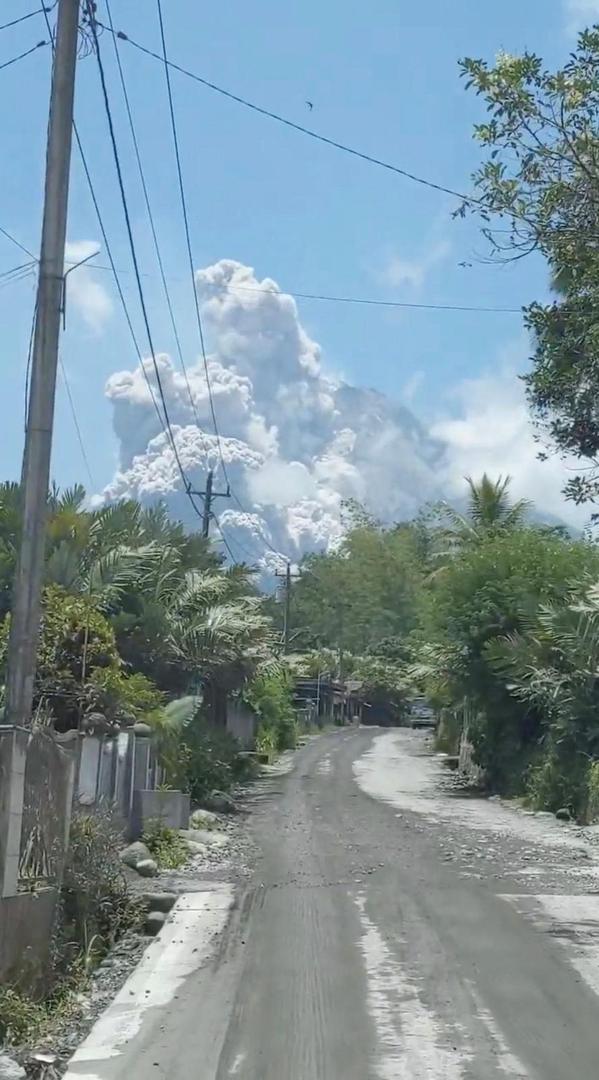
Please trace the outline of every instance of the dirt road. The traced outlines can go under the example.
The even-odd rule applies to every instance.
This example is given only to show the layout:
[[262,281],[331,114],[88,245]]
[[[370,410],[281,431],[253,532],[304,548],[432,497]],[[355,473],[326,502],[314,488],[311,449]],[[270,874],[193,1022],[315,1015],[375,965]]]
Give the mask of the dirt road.
[[595,1080],[599,1067],[599,902],[594,865],[585,844],[546,820],[526,818],[480,800],[475,803],[437,794],[435,767],[421,734],[348,730],[316,739],[298,753],[292,773],[266,782],[254,799],[253,826],[261,853],[254,880],[240,892],[211,956],[150,1010],[117,1053],[95,1060],[93,1050],[67,1075],[91,1080],[145,1080],[149,1077],[194,1080],[497,1080],[508,1077],[535,1080]]

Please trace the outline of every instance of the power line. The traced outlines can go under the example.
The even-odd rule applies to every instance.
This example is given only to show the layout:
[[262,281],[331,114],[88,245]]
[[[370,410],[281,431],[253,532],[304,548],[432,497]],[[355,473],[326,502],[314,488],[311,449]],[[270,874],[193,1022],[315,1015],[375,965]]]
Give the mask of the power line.
[[24,59],[39,49],[49,44],[49,42],[45,40],[41,40],[36,45],[14,57],[0,64],[0,71]]
[[80,425],[78,419],[65,366],[61,356],[59,354],[59,364],[63,381],[66,391],[70,409],[78,440],[83,460],[92,488],[96,486],[84,442]]
[[27,354],[24,397],[24,434],[27,434],[29,399],[31,368],[33,356],[34,342],[37,314],[37,298],[33,310]]
[[[164,431],[164,422],[159,409],[151,383],[146,370],[141,349],[139,345],[125,298],[120,279],[114,260],[110,243],[104,223],[93,181],[76,122],[73,122],[73,129],[84,173],[103,240],[110,266],[105,268],[111,271],[114,277],[117,291],[138,359],[139,364],[144,376],[158,420],[160,429]],[[53,40],[53,35],[46,8],[42,8],[43,13],[51,40]],[[21,248],[27,251],[16,239],[0,229]]]
[[0,234],[4,235],[11,242],[36,262],[39,262],[38,258],[13,235],[8,230],[1,226],[0,227]]
[[177,128],[167,52],[162,6],[161,0],[157,0],[157,8],[160,31],[162,51],[162,59],[164,68],[175,157],[189,266],[198,331],[213,425],[216,438],[219,457],[225,481],[229,483],[226,466],[224,460],[211,385],[200,309],[195,279],[195,274],[186,197],[182,169]]
[[299,292],[285,289],[277,293],[273,289],[236,285],[220,285],[214,285],[214,289],[223,288],[229,291],[243,291],[276,295],[288,295],[298,299],[380,307],[432,310],[441,310],[463,312],[501,313],[522,314],[522,308],[426,303],[386,300],[378,298],[372,298]]
[[[217,515],[213,513],[212,516],[223,543],[233,563],[236,563],[237,561],[223,530]],[[242,551],[243,550],[242,545],[239,545]]]
[[[447,304],[390,300],[374,297],[363,297],[348,295],[307,292],[284,288],[277,290],[252,286],[234,285],[218,283],[210,286],[216,291],[220,289],[230,292],[247,292],[277,296],[290,296],[296,299],[302,300],[366,306],[422,310],[454,311],[458,312],[508,314],[522,314],[522,307],[508,307],[485,305]],[[104,271],[111,271],[111,267],[95,263],[89,269]],[[178,277],[170,277],[171,281],[183,281]],[[141,276],[152,277],[147,274]]]
[[10,28],[28,20],[29,19],[42,13],[42,8],[40,7],[26,14],[8,22],[0,25],[0,31]]
[[178,357],[184,376],[189,398],[199,431],[202,433],[199,416],[189,380],[178,329],[165,271],[152,209],[136,131],[116,34],[114,33],[112,17],[109,0],[105,1],[111,29],[113,33],[112,38],[121,85],[141,183],[161,279],[174,336]]
[[98,35],[92,0],[86,0],[86,4],[95,54],[99,72],[103,101],[109,132],[121,200],[127,232],[130,251],[135,274],[142,314],[166,426],[177,465],[183,482],[185,491],[196,514],[201,518],[202,514],[191,495],[189,481],[184,471],[174,437],[171,424],[155,352],[143,287],[140,274],[137,254],[125,188],[121,163],[117,144]]
[[[273,111],[260,106],[210,81],[144,46],[122,31],[116,31],[117,36],[141,52],[159,61],[205,87],[257,113],[284,125],[300,133],[373,165],[392,172],[423,186],[452,196],[470,204],[480,204],[481,200],[420,176],[382,159],[375,157],[357,149],[321,134]],[[116,32],[109,27],[103,27],[110,32]]]
[[33,275],[37,264],[34,261],[22,264],[9,270],[0,273],[0,288],[4,288],[14,283],[25,279]]

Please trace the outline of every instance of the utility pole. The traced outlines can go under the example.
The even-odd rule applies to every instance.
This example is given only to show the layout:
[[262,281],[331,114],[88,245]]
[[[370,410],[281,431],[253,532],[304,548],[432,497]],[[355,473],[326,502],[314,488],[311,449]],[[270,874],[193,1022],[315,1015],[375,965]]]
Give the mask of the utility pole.
[[17,737],[30,725],[38,642],[40,598],[43,575],[45,532],[53,425],[59,338],[63,300],[64,264],[80,0],[59,0],[54,49],[47,143],[43,220],[37,291],[31,382],[21,483],[22,529],[13,593],[6,691],[6,722],[14,728],[8,787],[0,809],[0,874],[3,896],[16,886],[23,797],[22,742]]
[[283,634],[284,644],[284,652],[286,655],[289,651],[290,627],[291,591],[292,581],[297,579],[300,575],[292,575],[291,568],[291,563],[287,561],[286,569],[284,573],[276,571],[275,576],[284,579],[284,592],[285,596],[284,619],[284,630]]
[[208,539],[210,530],[210,523],[212,516],[212,503],[215,498],[230,498],[231,496],[229,484],[226,492],[215,492],[213,489],[214,473],[213,469],[209,469],[206,481],[206,490],[203,492],[192,491],[190,488],[190,493],[199,497],[203,500],[202,530],[202,534],[204,538]]

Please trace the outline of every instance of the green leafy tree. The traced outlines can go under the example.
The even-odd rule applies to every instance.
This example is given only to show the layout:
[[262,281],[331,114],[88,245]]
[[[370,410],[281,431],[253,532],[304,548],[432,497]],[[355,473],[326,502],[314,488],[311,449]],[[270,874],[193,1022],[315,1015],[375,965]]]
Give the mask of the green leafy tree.
[[295,648],[301,649],[326,647],[336,649],[339,656],[348,653],[362,654],[384,638],[408,634],[418,621],[418,604],[422,594],[423,568],[417,531],[410,523],[387,529],[370,523],[353,528],[347,535],[338,552],[324,555],[309,555],[301,563],[299,581],[294,585],[292,597],[292,632]]
[[564,539],[541,529],[525,528],[504,532],[493,532],[484,540],[460,553],[434,582],[432,601],[422,633],[422,667],[413,673],[431,681],[442,704],[461,706],[466,698],[474,705],[476,720],[471,730],[479,764],[485,768],[491,785],[503,790],[521,787],[524,772],[536,747],[540,732],[540,717],[511,695],[503,679],[499,678],[489,659],[488,645],[496,639],[524,631],[536,617],[542,604],[566,599],[574,584],[599,573],[599,553],[593,545]]
[[491,665],[504,680],[511,695],[523,703],[539,719],[539,759],[530,774],[529,788],[537,806],[554,810],[567,806],[577,816],[585,817],[589,794],[588,786],[590,763],[599,758],[599,586],[595,585],[583,594],[576,593],[563,603],[542,606],[533,621],[522,632],[489,642],[486,652]]
[[599,471],[596,464],[599,447],[599,255],[597,221],[599,194],[599,27],[582,32],[565,66],[548,71],[540,57],[529,51],[518,57],[501,53],[493,66],[480,59],[466,59],[460,64],[468,85],[483,99],[488,117],[474,129],[487,158],[475,175],[474,193],[460,211],[478,214],[495,256],[501,259],[518,259],[534,251],[545,256],[556,295],[551,303],[534,303],[525,309],[525,323],[532,330],[535,344],[531,371],[525,377],[529,401],[543,437],[558,452],[587,459],[587,463],[566,485],[566,494],[579,502],[595,498],[599,491]]

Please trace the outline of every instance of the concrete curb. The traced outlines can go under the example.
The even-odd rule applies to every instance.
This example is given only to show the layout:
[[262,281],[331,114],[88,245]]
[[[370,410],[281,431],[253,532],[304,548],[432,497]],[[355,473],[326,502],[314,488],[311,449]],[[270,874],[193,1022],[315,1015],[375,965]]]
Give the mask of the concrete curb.
[[125,1064],[123,1057],[136,1057],[135,1043],[144,1025],[160,1021],[161,1009],[171,1002],[182,982],[204,965],[212,953],[218,937],[226,925],[233,900],[233,886],[219,885],[212,890],[184,894],[180,897],[159,934],[148,946],[139,964],[129,977],[112,1003],[98,1019],[87,1037],[72,1057],[63,1080],[111,1080],[118,1070],[119,1076]]

